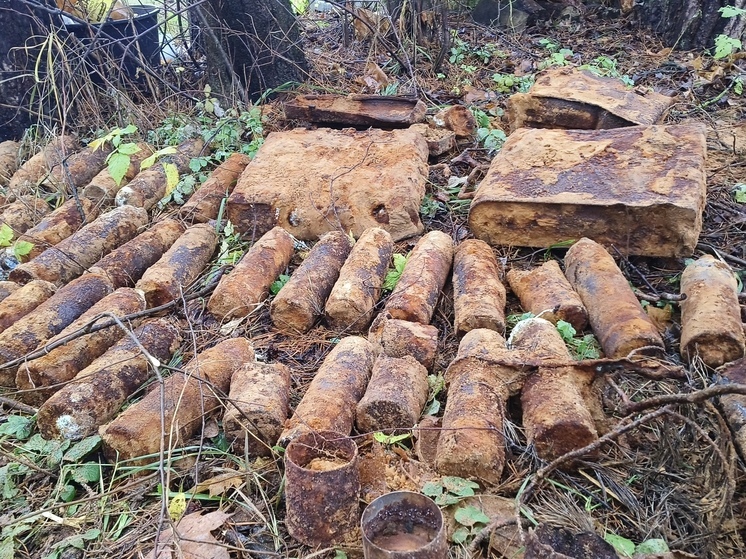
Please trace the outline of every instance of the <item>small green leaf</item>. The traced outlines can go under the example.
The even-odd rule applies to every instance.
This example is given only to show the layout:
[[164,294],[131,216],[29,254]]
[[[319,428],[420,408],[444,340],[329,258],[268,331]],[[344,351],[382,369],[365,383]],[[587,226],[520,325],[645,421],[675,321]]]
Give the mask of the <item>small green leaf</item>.
[[76,494],[76,490],[74,486],[70,484],[65,484],[62,489],[59,496],[60,500],[67,503],[75,499]]
[[0,425],[0,435],[9,435],[19,440],[25,440],[30,436],[33,425],[33,420],[19,415],[8,415],[5,422]]
[[648,539],[641,543],[636,548],[635,553],[642,555],[644,554],[657,555],[671,552],[664,539]]
[[337,549],[336,551],[335,549],[335,554],[334,559],[347,559],[348,557],[345,551],[341,550],[342,549]]
[[23,257],[28,255],[34,247],[34,244],[27,241],[16,241],[13,247],[13,251],[15,256],[17,260],[21,260]]
[[100,480],[101,474],[101,469],[99,464],[91,463],[87,463],[73,468],[71,476],[76,483],[83,484],[87,484],[94,483]]
[[719,9],[722,17],[727,18],[731,18],[746,15],[746,11],[745,9],[727,5],[720,8]]
[[556,327],[557,330],[560,334],[563,340],[567,342],[575,337],[576,331],[574,327],[570,323],[563,320],[558,320]]
[[461,497],[472,496],[475,494],[473,489],[478,489],[480,485],[475,482],[454,476],[442,476],[442,482],[447,491],[457,496]]
[[421,492],[425,495],[431,497],[437,497],[443,494],[444,489],[442,485],[435,482],[427,482],[422,486]]
[[440,410],[441,405],[439,401],[434,399],[425,409],[423,413],[427,416],[432,416],[437,415]]
[[409,433],[406,433],[398,435],[387,435],[381,432],[377,432],[373,434],[375,440],[383,444],[390,445],[395,444],[407,439],[411,436]]
[[460,524],[464,526],[471,527],[477,524],[487,524],[490,522],[490,518],[480,509],[474,506],[470,505],[457,509],[454,514],[454,519]]
[[631,558],[635,552],[635,544],[630,540],[612,533],[606,533],[603,539],[613,546],[617,553],[624,557]]
[[69,462],[77,462],[79,461],[94,450],[100,445],[101,439],[100,435],[92,435],[81,440],[73,445],[63,456],[63,460]]
[[435,498],[434,501],[438,506],[443,507],[452,505],[456,504],[460,502],[460,498],[454,495],[446,493]]
[[451,538],[453,542],[457,544],[461,544],[465,543],[469,536],[471,532],[465,527],[461,526],[454,531]]
[[12,229],[7,223],[3,223],[0,227],[0,247],[5,247],[10,246],[12,240],[14,235]]
[[118,152],[112,152],[109,158],[108,165],[109,174],[118,186],[120,185],[130,165],[131,159],[129,155]]
[[121,144],[117,149],[118,153],[126,155],[132,155],[141,151],[141,148],[135,143],[130,142],[130,143]]
[[290,276],[285,274],[281,274],[270,286],[269,290],[272,295],[277,295],[282,288],[288,281],[290,278]]

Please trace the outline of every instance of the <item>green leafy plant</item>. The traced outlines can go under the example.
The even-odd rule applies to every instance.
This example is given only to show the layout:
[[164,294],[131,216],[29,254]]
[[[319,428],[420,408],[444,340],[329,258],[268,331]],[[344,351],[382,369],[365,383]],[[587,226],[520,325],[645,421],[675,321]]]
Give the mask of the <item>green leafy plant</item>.
[[506,321],[507,325],[511,328],[515,327],[515,325],[524,320],[536,317],[533,313],[527,312],[526,313],[516,314],[511,314],[506,317]]
[[579,338],[575,337],[577,333],[575,329],[570,323],[563,320],[558,320],[556,327],[562,338],[565,343],[571,351],[575,359],[579,360],[588,359],[598,359],[600,356],[600,345],[593,334],[587,334]]
[[117,185],[120,185],[131,163],[131,156],[140,151],[140,147],[134,142],[123,142],[123,136],[134,134],[138,130],[135,125],[131,124],[123,128],[115,128],[105,135],[89,143],[90,148],[97,149],[107,143],[110,143],[113,149],[106,160],[107,167],[111,176],[115,181]]
[[[742,48],[742,43],[740,39],[723,34],[719,34],[715,39],[715,51],[713,56],[716,60],[728,57]],[[746,9],[728,5],[718,8],[722,18],[731,18],[746,15]]]
[[736,202],[741,203],[746,203],[746,183],[736,183],[733,188],[733,192]]
[[393,434],[389,435],[382,432],[377,432],[373,434],[373,438],[378,442],[385,445],[391,445],[404,446],[400,444],[406,440],[411,438],[411,433],[404,433],[395,435]]
[[277,295],[282,288],[287,283],[291,276],[284,274],[280,274],[277,280],[274,281],[270,286],[269,290],[272,295]]
[[534,75],[530,74],[523,76],[517,76],[513,74],[494,73],[492,77],[493,82],[495,82],[495,88],[498,92],[507,94],[515,92],[525,92],[529,90],[534,81]]
[[477,139],[480,144],[491,153],[498,151],[506,141],[507,137],[502,129],[493,126],[492,118],[485,112],[480,109],[472,108],[471,110],[477,125]]
[[454,531],[452,537],[453,542],[459,544],[463,544],[478,533],[490,522],[490,518],[480,509],[472,505],[468,505],[457,509],[454,514],[454,519],[459,525]]
[[603,537],[615,550],[621,558],[631,558],[636,555],[659,555],[671,552],[665,541],[666,540],[656,538],[647,540],[637,545],[630,539],[620,536],[611,532],[607,532]]
[[478,483],[454,476],[443,476],[439,482],[428,482],[423,485],[421,492],[432,498],[438,506],[447,506],[459,503],[463,498],[476,495],[474,490],[479,488]]
[[629,87],[634,86],[634,80],[625,74],[621,74],[617,68],[617,64],[616,60],[607,56],[602,55],[597,57],[590,63],[579,66],[579,69],[583,70],[587,70],[599,76],[616,78],[620,80]]
[[393,254],[393,267],[389,269],[384,279],[382,287],[383,291],[391,292],[396,286],[404,270],[408,258],[409,257],[401,254]]
[[440,410],[441,405],[437,397],[445,388],[445,380],[442,374],[436,375],[428,375],[427,379],[429,391],[427,401],[423,413],[424,416],[433,415],[437,415]]
[[10,226],[4,223],[0,228],[0,247],[13,247],[13,253],[16,259],[20,261],[22,258],[30,253],[34,246],[32,243],[25,241],[20,241],[12,242],[14,235],[14,233]]
[[246,251],[240,238],[240,233],[236,231],[232,223],[228,220],[224,225],[221,237],[221,242],[218,260],[219,266],[228,265],[235,265],[241,258]]

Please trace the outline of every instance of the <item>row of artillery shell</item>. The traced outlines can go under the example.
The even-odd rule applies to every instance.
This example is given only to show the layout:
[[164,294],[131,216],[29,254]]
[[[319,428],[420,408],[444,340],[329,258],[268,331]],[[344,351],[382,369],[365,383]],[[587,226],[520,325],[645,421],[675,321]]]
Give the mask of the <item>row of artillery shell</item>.
[[[54,283],[64,283],[83,272],[73,248],[77,245],[86,245],[88,240],[79,229],[96,219],[103,205],[109,205],[123,186],[128,185],[118,198],[118,205],[129,205],[149,209],[167,193],[168,181],[164,165],[174,165],[180,173],[187,169],[190,159],[205,150],[203,140],[190,140],[175,148],[175,153],[164,158],[156,165],[140,172],[140,163],[154,151],[145,143],[136,144],[139,151],[129,156],[130,164],[119,185],[104,166],[110,149],[88,147],[74,153],[75,142],[64,136],[52,142],[41,152],[22,165],[9,182],[8,190],[14,201],[6,206],[0,218],[0,222],[7,224],[19,239],[34,244],[31,252],[23,257],[24,262],[33,259],[55,245],[60,252],[74,251],[67,260],[71,270]],[[203,186],[181,210],[181,216],[191,222],[205,222],[216,218],[221,201],[232,189],[239,175],[249,162],[247,157],[241,154],[233,154],[214,171]],[[45,199],[25,194],[35,191],[39,184],[46,184],[63,193],[68,182],[83,194],[79,197],[72,198],[51,212]],[[48,253],[43,260],[52,259],[50,275],[61,275],[56,262],[61,258],[52,258]],[[38,277],[40,268],[49,267],[49,262],[41,262],[28,273]],[[0,174],[2,169],[4,153],[0,144]],[[65,243],[74,233],[80,236]],[[17,146],[12,157],[17,155]]]

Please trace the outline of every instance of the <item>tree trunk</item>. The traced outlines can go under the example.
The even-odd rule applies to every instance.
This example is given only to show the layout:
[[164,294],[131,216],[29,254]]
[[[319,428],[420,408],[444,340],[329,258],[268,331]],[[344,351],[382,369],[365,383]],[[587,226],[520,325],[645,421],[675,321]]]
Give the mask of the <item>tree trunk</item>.
[[20,77],[25,75],[32,75],[35,59],[38,52],[36,48],[46,37],[52,16],[42,9],[34,9],[20,0],[0,0],[0,141],[11,139],[19,139],[31,122],[29,102],[29,95],[34,84],[33,77]]
[[289,82],[301,81],[307,72],[307,64],[299,43],[299,29],[288,0],[208,0],[206,9],[201,11],[200,17],[205,29],[204,41],[208,64],[208,70],[213,88],[225,94],[230,94],[233,88],[255,99],[265,92]]
[[722,33],[736,39],[743,39],[746,28],[746,17],[740,16],[729,18],[722,17],[719,8],[728,5],[742,8],[746,7],[746,0],[648,0],[634,7],[635,13],[641,24],[650,28],[658,34],[666,45],[683,50],[713,48],[716,37]]

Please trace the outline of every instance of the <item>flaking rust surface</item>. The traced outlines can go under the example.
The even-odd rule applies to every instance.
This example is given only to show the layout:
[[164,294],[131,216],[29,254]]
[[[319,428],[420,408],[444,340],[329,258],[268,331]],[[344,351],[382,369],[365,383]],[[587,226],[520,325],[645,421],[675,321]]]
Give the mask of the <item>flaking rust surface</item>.
[[365,131],[320,129],[314,130],[297,130],[270,133],[252,162],[243,173],[228,201],[226,214],[239,231],[262,234],[278,224],[298,239],[314,240],[327,231],[341,230],[359,237],[369,227],[381,227],[389,231],[395,241],[421,233],[423,228],[419,215],[419,208],[425,193],[427,174],[428,147],[422,135],[410,130],[381,131],[373,129]]
[[672,98],[652,91],[641,94],[638,90],[627,87],[618,79],[598,76],[587,70],[578,70],[574,68],[551,68],[540,74],[527,93],[512,96],[508,104],[508,114],[512,127],[530,126],[540,128],[565,128],[590,129],[615,128],[634,125],[651,125],[657,122],[672,102]]
[[704,127],[700,124],[639,126],[608,130],[559,130],[521,129],[513,133],[493,161],[487,175],[478,188],[470,209],[469,224],[475,236],[492,244],[541,247],[584,236],[606,245],[612,244],[625,253],[650,256],[677,257],[692,255],[701,227],[706,194],[705,157],[706,152]]

